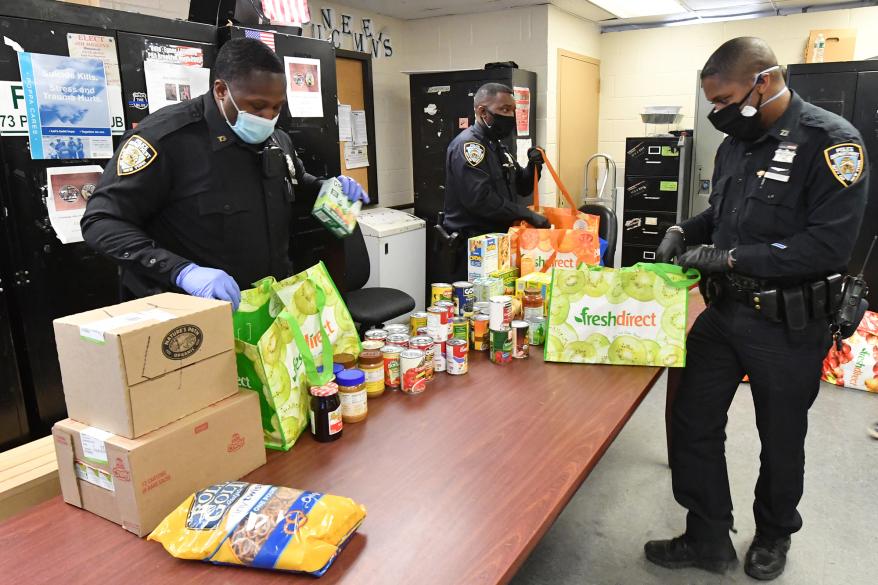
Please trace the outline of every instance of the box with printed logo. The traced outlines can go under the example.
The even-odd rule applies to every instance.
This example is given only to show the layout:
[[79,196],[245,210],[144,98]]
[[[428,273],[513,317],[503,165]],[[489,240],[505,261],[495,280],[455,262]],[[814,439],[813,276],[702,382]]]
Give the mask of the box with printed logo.
[[231,305],[226,302],[171,293],[157,295],[54,320],[54,329],[68,415],[72,419],[130,439],[141,436],[238,392]]
[[508,234],[502,233],[490,233],[468,239],[468,280],[471,281],[477,278],[489,276],[496,271],[508,269],[511,265],[511,259],[510,240]]
[[140,536],[148,534],[183,500],[193,492],[213,484],[238,479],[266,462],[258,395],[252,392],[242,391],[235,395],[137,439],[120,437],[67,418],[55,424],[52,431],[63,498],[68,503],[107,519]]

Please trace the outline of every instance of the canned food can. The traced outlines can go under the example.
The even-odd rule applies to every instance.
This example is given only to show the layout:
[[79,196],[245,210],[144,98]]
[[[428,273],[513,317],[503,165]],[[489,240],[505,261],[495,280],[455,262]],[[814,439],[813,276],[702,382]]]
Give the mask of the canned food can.
[[382,340],[372,339],[368,339],[362,342],[362,350],[381,350],[385,346],[385,342]]
[[465,317],[454,317],[452,324],[452,333],[450,337],[463,340],[469,343],[469,320]]
[[367,331],[366,331],[364,336],[366,340],[376,340],[385,341],[388,334],[386,330],[382,329],[372,329]]
[[409,346],[410,336],[406,333],[393,333],[387,336],[386,345],[392,345],[402,347],[407,349]]
[[486,351],[489,347],[489,341],[488,334],[490,317],[482,314],[475,314],[471,322],[472,340],[472,349],[476,351]]
[[490,311],[490,301],[478,301],[474,303],[474,314],[480,314],[489,315]]
[[435,341],[433,348],[433,366],[434,372],[442,372],[446,371],[446,341]]
[[406,349],[400,355],[400,368],[401,390],[408,394],[418,394],[423,392],[426,388],[426,381],[424,378],[424,370],[425,352],[417,349]]
[[503,326],[500,328],[491,327],[489,332],[490,340],[490,358],[493,363],[498,364],[506,364],[511,361],[512,339],[512,331],[510,326]]
[[458,281],[453,283],[453,301],[457,308],[457,315],[462,315],[473,310],[474,297],[473,288],[473,284],[467,281]]
[[450,301],[438,301],[434,306],[442,308],[446,311],[448,317],[447,322],[451,322],[451,321],[457,314],[457,307],[454,302]]
[[425,352],[424,373],[424,378],[428,381],[433,379],[434,368],[433,364],[434,358],[434,342],[431,336],[417,336],[410,339],[409,347],[413,349],[418,349]]
[[452,301],[453,286],[449,283],[431,283],[431,304],[434,304],[438,301],[444,300],[448,301]]
[[491,303],[489,315],[490,319],[490,328],[497,330],[509,325],[512,320],[512,297],[505,295],[500,295],[491,297],[490,302]]
[[529,325],[528,343],[532,346],[539,346],[545,343],[545,317],[537,317],[530,320]]
[[427,326],[427,312],[416,312],[411,315],[410,320],[410,335],[414,337],[418,334],[418,329]]
[[389,335],[402,333],[404,334],[408,334],[410,329],[407,325],[399,323],[397,324],[391,324],[384,327],[384,329]]
[[443,325],[447,324],[449,320],[447,309],[443,307],[436,306],[432,306],[427,309],[428,316],[427,319],[427,326],[431,331],[439,329]]
[[516,359],[523,359],[529,356],[528,334],[529,328],[529,322],[522,320],[513,320],[511,325],[513,336],[512,357]]
[[404,349],[397,346],[385,346],[382,350],[383,360],[384,358],[385,387],[398,390],[400,386],[400,355]]
[[449,322],[449,324],[440,325],[440,326],[434,329],[430,327],[428,334],[430,336],[436,341],[447,341],[451,336],[452,326]]
[[446,357],[446,369],[449,375],[462,375],[467,373],[468,369],[468,342],[461,339],[454,338],[449,340],[446,345],[447,346]]

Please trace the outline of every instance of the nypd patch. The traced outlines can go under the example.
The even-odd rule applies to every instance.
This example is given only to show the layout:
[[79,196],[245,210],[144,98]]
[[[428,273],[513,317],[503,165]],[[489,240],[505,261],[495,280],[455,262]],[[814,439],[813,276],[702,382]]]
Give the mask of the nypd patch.
[[832,146],[824,150],[825,159],[829,167],[836,179],[846,187],[854,183],[861,175],[863,171],[865,163],[862,146],[855,143],[844,143]]
[[466,142],[463,147],[464,155],[467,162],[472,166],[476,166],[480,164],[484,158],[485,154],[485,146],[477,142]]
[[157,153],[153,146],[145,139],[138,135],[130,137],[122,147],[119,153],[117,161],[117,174],[120,176],[130,175],[136,173],[145,168],[155,160]]

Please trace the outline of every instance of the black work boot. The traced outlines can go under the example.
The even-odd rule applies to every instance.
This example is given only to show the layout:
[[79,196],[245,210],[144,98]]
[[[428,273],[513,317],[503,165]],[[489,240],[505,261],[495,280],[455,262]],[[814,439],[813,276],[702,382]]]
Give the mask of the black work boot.
[[674,569],[693,567],[701,568],[710,572],[722,574],[738,565],[738,561],[736,553],[730,541],[717,543],[701,543],[695,542],[685,535],[668,540],[655,540],[647,542],[644,547],[647,559],[653,563],[667,568]]
[[785,566],[787,553],[790,547],[791,541],[790,536],[775,538],[767,537],[757,533],[746,555],[745,562],[745,573],[754,579],[766,581],[774,579],[783,573]]

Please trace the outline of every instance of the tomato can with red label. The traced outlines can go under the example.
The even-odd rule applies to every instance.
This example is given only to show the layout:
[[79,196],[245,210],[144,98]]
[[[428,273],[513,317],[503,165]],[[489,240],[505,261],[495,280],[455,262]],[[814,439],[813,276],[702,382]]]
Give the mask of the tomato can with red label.
[[400,386],[400,355],[404,349],[397,346],[386,346],[382,349],[383,361],[384,359],[385,386],[389,389],[398,390]]
[[453,318],[457,315],[457,308],[454,302],[450,301],[440,301],[433,305],[445,309],[448,317],[449,324]]
[[430,334],[430,328],[426,326],[422,326],[424,327],[419,327],[416,333],[416,336],[429,336]]
[[434,372],[442,372],[446,371],[446,365],[447,361],[446,354],[447,349],[446,346],[446,341],[434,341],[433,352],[433,368]]
[[424,378],[424,369],[425,353],[417,349],[406,349],[400,355],[400,367],[401,389],[404,393],[411,394],[418,394],[423,392],[426,388],[426,381]]
[[399,346],[399,347],[408,348],[409,346],[410,336],[406,333],[393,333],[387,336],[386,345]]
[[385,341],[388,334],[386,330],[382,329],[372,329],[365,332],[365,340],[376,340]]
[[461,339],[454,338],[447,341],[446,362],[446,369],[449,375],[462,375],[467,373],[468,369],[468,342]]

